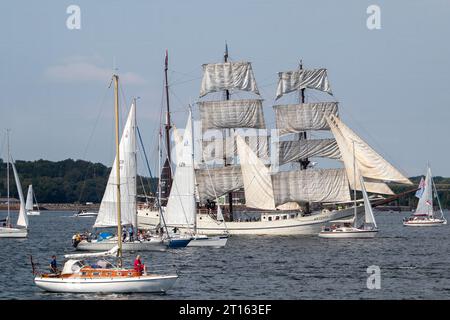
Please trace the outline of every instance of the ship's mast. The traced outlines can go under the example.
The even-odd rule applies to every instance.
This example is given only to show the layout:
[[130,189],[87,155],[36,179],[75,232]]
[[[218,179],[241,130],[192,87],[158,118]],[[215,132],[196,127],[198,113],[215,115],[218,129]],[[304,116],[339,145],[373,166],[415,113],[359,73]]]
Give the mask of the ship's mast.
[[168,72],[168,50],[166,50],[165,59],[164,73],[165,75],[165,84],[166,106],[166,118],[165,131],[167,159],[168,159],[169,166],[167,182],[167,188],[168,192],[171,188],[172,178],[172,173],[170,169],[171,167],[171,161],[170,138],[170,131],[171,127],[170,112],[169,95]]
[[[306,170],[308,165],[310,162],[308,158],[304,158],[299,160],[300,166],[300,170]],[[305,103],[305,89],[301,89],[299,95],[299,101],[301,104]],[[305,140],[307,139],[307,135],[306,131],[303,131],[299,133],[299,140]],[[308,202],[306,203],[305,204],[305,212],[308,213],[310,212],[310,207]],[[303,63],[301,59],[299,65],[299,70],[303,70]]]
[[10,221],[10,187],[9,183],[10,183],[9,171],[10,152],[9,139],[9,135],[10,129],[8,129],[6,130],[7,134],[7,212],[8,210],[7,219],[7,223],[9,227]]
[[[231,221],[233,221],[233,207],[232,200],[233,202],[232,195],[232,191],[228,193],[229,208],[229,212]],[[223,154],[224,166],[225,166],[229,165],[226,160],[226,139],[227,135],[225,133],[225,139],[224,150]],[[225,44],[224,61],[225,63],[228,62],[228,48],[227,43]],[[230,94],[229,90],[225,90],[225,100],[230,100]],[[229,129],[229,135],[231,138],[231,129]],[[233,139],[233,144],[234,142],[234,137]]]
[[120,156],[119,147],[120,149],[119,142],[119,108],[118,85],[118,79],[119,79],[118,75],[113,75],[114,82],[115,102],[115,133],[116,155],[116,176],[117,198],[117,226],[118,248],[119,246],[118,253],[119,258],[118,263],[119,267],[122,267],[122,236],[121,213],[121,200],[120,177]]
[[[308,165],[310,162],[307,157],[299,160],[301,170],[306,170]],[[301,89],[300,92],[299,97],[299,101],[301,104],[305,103],[305,89]],[[299,139],[301,140],[305,140],[307,139],[307,135],[306,131],[303,131],[299,133]],[[299,70],[302,70],[303,68],[303,64],[301,59],[299,65]]]

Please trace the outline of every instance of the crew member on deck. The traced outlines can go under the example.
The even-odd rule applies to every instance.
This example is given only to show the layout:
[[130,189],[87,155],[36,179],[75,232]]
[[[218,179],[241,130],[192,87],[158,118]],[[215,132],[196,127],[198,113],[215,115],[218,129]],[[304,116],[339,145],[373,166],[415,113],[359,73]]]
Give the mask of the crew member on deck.
[[138,272],[139,272],[140,276],[141,275],[146,273],[146,269],[145,265],[141,262],[140,255],[137,255],[137,256],[134,262],[134,270]]
[[50,271],[55,274],[59,273],[58,272],[57,264],[56,260],[56,256],[54,255],[53,254],[52,259],[50,265]]

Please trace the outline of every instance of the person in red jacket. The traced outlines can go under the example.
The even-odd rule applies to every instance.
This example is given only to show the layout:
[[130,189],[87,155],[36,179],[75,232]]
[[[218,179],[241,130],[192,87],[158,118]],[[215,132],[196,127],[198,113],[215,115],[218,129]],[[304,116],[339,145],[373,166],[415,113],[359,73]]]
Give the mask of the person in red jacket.
[[145,265],[141,262],[141,258],[138,254],[134,262],[134,270],[138,272],[142,275],[142,274],[146,272],[146,270]]

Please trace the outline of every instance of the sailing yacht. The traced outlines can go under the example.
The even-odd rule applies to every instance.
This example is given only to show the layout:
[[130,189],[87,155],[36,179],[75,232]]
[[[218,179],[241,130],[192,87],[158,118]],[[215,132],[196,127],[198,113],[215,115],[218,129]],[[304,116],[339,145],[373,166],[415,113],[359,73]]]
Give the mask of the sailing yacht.
[[[28,227],[29,223],[25,208],[25,204],[22,187],[20,181],[14,162],[10,154],[9,145],[9,130],[7,130],[7,142],[8,146],[7,157],[7,189],[8,207],[7,216],[0,226],[0,238],[26,238],[28,235]],[[10,186],[10,181],[9,175],[10,169],[9,168],[11,164],[19,197],[20,203],[18,218],[15,226],[13,226],[11,222],[10,207]]]
[[181,143],[177,143],[178,154],[175,174],[173,179],[170,193],[165,210],[163,211],[165,224],[169,228],[183,228],[185,235],[192,239],[187,245],[189,247],[197,247],[201,246],[216,247],[224,247],[228,239],[227,235],[213,237],[209,237],[198,233],[196,223],[197,209],[195,193],[196,188],[195,183],[194,158],[193,130],[192,115],[191,108],[189,111],[189,116]]
[[[318,235],[319,237],[326,238],[374,238],[378,232],[378,228],[374,216],[371,204],[364,186],[364,180],[361,174],[359,175],[361,184],[364,204],[364,214],[358,214],[357,207],[356,198],[355,196],[354,217],[349,221],[332,221],[333,225],[330,227],[324,227],[322,231]],[[364,219],[360,219],[362,215]]]
[[[40,215],[39,205],[38,204],[32,185],[30,184],[28,188],[28,190],[26,202],[26,209],[27,215],[32,216]],[[33,199],[36,203],[36,209],[34,209]]]
[[[295,103],[274,105],[277,135],[259,135],[260,131],[267,130],[264,118],[262,101],[250,61],[229,61],[226,47],[224,62],[204,64],[198,105],[201,119],[201,137],[196,137],[200,142],[202,159],[194,164],[197,196],[200,205],[205,205],[207,201],[218,202],[218,197],[228,197],[228,207],[226,229],[231,235],[307,235],[318,234],[324,225],[330,221],[352,217],[355,211],[363,213],[364,209],[361,205],[354,209],[349,190],[363,191],[359,174],[364,178],[364,186],[369,193],[386,195],[393,199],[397,197],[385,182],[394,182],[411,185],[411,181],[387,161],[345,124],[339,116],[337,101],[306,102],[305,90],[316,90],[333,97],[326,68],[304,69],[302,63],[298,70],[279,72],[276,100],[295,93],[299,100]],[[223,233],[225,223],[209,212],[196,214],[196,229],[199,234],[212,235]],[[310,158],[325,158],[340,162],[344,167],[333,169],[311,166]],[[243,189],[245,196],[245,207],[237,208],[233,205],[232,192]],[[140,224],[150,226],[156,220],[150,211],[140,215]],[[331,134],[332,138],[312,139],[310,133],[319,132]],[[257,217],[243,221],[237,217],[251,210]],[[222,136],[214,136],[208,140],[205,133],[209,130],[223,132]],[[205,100],[213,93],[222,93],[225,99]],[[355,161],[360,173],[356,172],[353,166],[351,147],[354,142]],[[257,135],[246,136],[247,129],[256,129]],[[285,170],[287,165],[300,165],[296,170]],[[286,140],[293,135],[298,135],[300,139]],[[188,232],[190,228],[181,226],[182,231]],[[237,99],[242,93],[249,97]]]
[[[115,213],[119,202],[115,192],[117,175],[115,168],[119,168],[123,186],[123,191],[120,199],[122,215],[122,219],[121,224],[125,226],[131,226],[137,239],[130,239],[123,243],[123,250],[128,251],[165,251],[166,247],[161,236],[151,236],[141,240],[137,236],[136,193],[137,170],[136,147],[136,101],[134,100],[131,106],[126,123],[124,127],[119,146],[120,159],[120,166],[117,167],[117,155],[114,161],[104,194],[102,199],[97,217],[93,227],[96,228],[106,228],[117,227],[118,221]],[[95,239],[77,239],[79,235],[73,235],[73,245],[77,250],[90,251],[102,251],[109,250],[117,244],[118,235],[107,234],[107,236],[100,235]]]
[[[38,274],[34,280],[36,285],[43,290],[54,292],[62,292],[81,293],[88,292],[111,293],[158,292],[164,292],[171,288],[179,276],[175,274],[162,274],[148,273],[146,269],[142,272],[131,268],[123,268],[123,245],[121,233],[122,229],[122,211],[124,215],[123,223],[128,223],[135,213],[130,211],[128,207],[130,201],[123,206],[121,200],[130,200],[126,197],[122,198],[122,194],[127,194],[127,187],[129,178],[127,162],[124,158],[124,166],[113,165],[114,188],[116,192],[116,201],[108,203],[111,211],[116,213],[115,222],[118,231],[116,243],[110,250],[100,253],[66,255],[67,260],[64,265],[62,272]],[[114,74],[115,94],[116,142],[116,163],[121,164],[121,155],[126,155],[125,148],[120,149],[119,144],[118,76]],[[114,264],[106,260],[99,261],[94,265],[86,264],[86,258],[112,257],[117,255],[118,263]],[[130,129],[135,127],[130,126],[124,130],[122,141],[133,140]],[[121,185],[121,177],[124,173],[125,183]],[[134,119],[134,106],[129,113]],[[112,221],[112,216],[103,216],[104,220],[108,217]]]
[[[422,178],[419,184],[419,188],[415,195],[419,198],[418,206],[413,215],[409,217],[404,219],[403,224],[405,226],[413,226],[417,227],[426,226],[438,226],[447,224],[440,202],[435,184],[432,175],[430,166],[428,166],[426,175],[425,179]],[[439,214],[436,214],[434,210],[433,203],[434,198],[436,198],[438,203],[439,209]]]

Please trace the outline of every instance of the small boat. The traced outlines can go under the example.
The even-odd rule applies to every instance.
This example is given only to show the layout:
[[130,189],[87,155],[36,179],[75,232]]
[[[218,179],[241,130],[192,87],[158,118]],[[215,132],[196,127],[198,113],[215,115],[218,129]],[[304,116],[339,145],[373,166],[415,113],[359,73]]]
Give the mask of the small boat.
[[84,210],[79,211],[78,213],[74,214],[74,217],[96,217],[98,216],[98,212],[91,212]]
[[[26,202],[26,211],[28,216],[35,216],[40,215],[40,212],[36,197],[31,184],[30,184],[28,188],[28,190]],[[34,206],[33,201],[33,199],[36,203]],[[35,206],[36,208],[36,209],[34,208]]]
[[[123,258],[122,221],[126,222],[133,218],[134,211],[128,211],[130,202],[121,202],[129,199],[127,194],[133,190],[128,190],[129,185],[136,184],[136,179],[130,179],[128,159],[121,158],[128,152],[132,153],[134,149],[125,151],[119,146],[119,121],[118,76],[114,74],[115,101],[116,157],[105,193],[111,192],[109,196],[104,196],[103,201],[114,194],[116,201],[102,202],[103,206],[108,205],[108,212],[116,212],[115,219],[110,215],[99,215],[97,222],[101,222],[107,225],[117,225],[117,234],[116,245],[111,250],[100,253],[76,254],[70,254],[65,256],[68,260],[60,273],[49,273],[39,274],[34,278],[35,285],[46,291],[55,292],[83,293],[87,292],[110,293],[165,292],[172,287],[178,277],[178,274],[159,274],[147,273],[146,269],[127,269],[122,266]],[[105,260],[94,266],[85,263],[85,259],[93,257],[111,257],[118,256],[118,264],[113,264]],[[130,131],[128,120],[122,138],[129,141],[133,136]],[[134,117],[134,106],[129,113]],[[120,183],[123,176],[125,183]],[[121,195],[126,195],[123,199]],[[34,273],[34,265],[32,264]]]
[[[9,130],[7,130],[8,151],[7,162],[7,187],[8,211],[6,219],[1,221],[0,230],[0,238],[26,238],[28,235],[28,225],[29,223],[25,208],[25,203],[22,188],[16,168],[13,160],[9,152]],[[11,164],[19,197],[20,203],[18,218],[15,226],[12,225],[11,220],[10,212],[9,175],[10,169],[9,168]]]
[[364,180],[361,174],[359,174],[364,203],[364,215],[358,213],[356,201],[356,193],[355,196],[354,216],[352,220],[342,221],[334,221],[336,224],[329,227],[324,227],[322,231],[318,235],[319,237],[326,238],[373,238],[378,234],[378,230],[371,205],[364,184]]
[[72,254],[64,256],[69,259],[65,263],[61,273],[47,273],[37,274],[34,280],[37,287],[46,291],[53,292],[78,293],[136,293],[143,292],[164,293],[172,287],[178,278],[178,274],[162,274],[150,273],[146,271],[142,273],[133,269],[122,268],[119,258],[119,264],[116,265],[106,260],[100,260],[93,265],[87,264],[87,259],[98,257],[111,257],[117,254],[119,248],[117,245],[110,250],[102,253],[84,254]]
[[[403,226],[420,227],[439,226],[448,224],[446,219],[445,219],[434,181],[432,175],[430,166],[428,166],[427,173],[425,179],[422,178],[419,184],[419,188],[416,193],[416,195],[419,199],[418,203],[417,208],[413,214],[409,217],[403,220]],[[433,207],[433,202],[435,196],[439,207],[439,215],[435,214]]]

